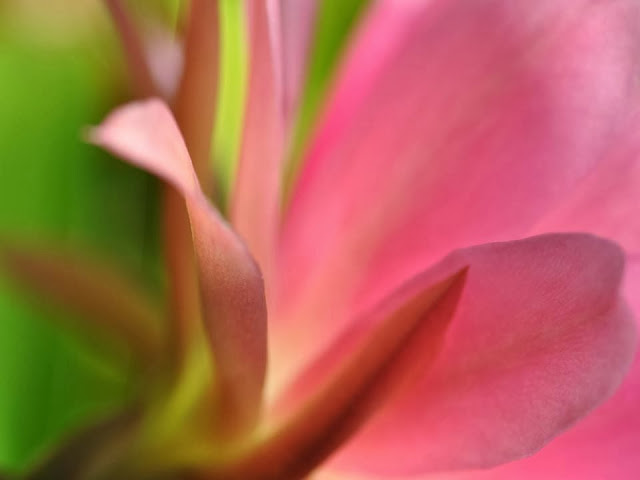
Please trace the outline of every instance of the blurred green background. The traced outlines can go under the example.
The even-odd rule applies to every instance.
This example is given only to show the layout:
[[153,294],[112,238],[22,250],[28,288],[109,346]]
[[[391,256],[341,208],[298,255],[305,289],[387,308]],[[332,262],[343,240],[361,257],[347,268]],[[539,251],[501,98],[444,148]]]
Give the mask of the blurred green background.
[[[96,124],[112,106],[129,98],[116,39],[100,3],[74,1],[33,2],[37,10],[31,10],[25,1],[0,3],[0,234],[66,246],[79,247],[100,253],[139,277],[148,279],[157,277],[158,239],[156,234],[157,214],[157,186],[149,177],[108,157],[97,149],[81,141],[82,128],[90,124]],[[0,466],[9,469],[19,468],[63,432],[90,415],[99,415],[117,406],[126,394],[127,372],[113,370],[75,337],[56,327],[55,316],[62,313],[44,309],[37,301],[18,292],[0,276]]]

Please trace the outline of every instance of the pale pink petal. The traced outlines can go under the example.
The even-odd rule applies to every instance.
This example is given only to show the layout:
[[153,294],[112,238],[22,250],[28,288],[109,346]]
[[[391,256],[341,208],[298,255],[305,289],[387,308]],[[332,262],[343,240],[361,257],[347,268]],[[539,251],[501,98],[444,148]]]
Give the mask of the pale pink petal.
[[625,296],[636,313],[636,317],[640,322],[640,252],[636,252],[627,256],[627,265],[624,283],[624,290]]
[[284,132],[281,96],[280,60],[277,54],[279,48],[278,5],[275,0],[250,3],[250,44],[249,85],[242,151],[231,207],[231,216],[234,227],[246,242],[268,280],[273,260],[273,254],[280,213],[281,166],[283,151]]
[[488,467],[530,455],[610,396],[622,380],[632,360],[635,348],[635,323],[619,294],[624,254],[610,242],[583,234],[557,234],[530,238],[525,240],[479,246],[459,251],[444,261],[457,265],[469,265],[465,284],[435,364],[425,370],[419,362],[414,365],[413,377],[353,439],[330,460],[329,467],[338,471],[394,476]]
[[621,387],[611,399],[570,430],[553,441],[534,456],[493,469],[465,472],[457,474],[429,475],[422,478],[426,480],[560,480],[574,479],[587,480],[630,480],[635,478],[640,470],[640,457],[637,452],[640,441],[640,418],[637,413],[640,402],[640,356],[637,355],[633,367]]
[[184,63],[176,97],[173,103],[173,110],[188,148],[192,161],[203,191],[209,196],[213,188],[213,178],[211,170],[211,144],[217,100],[219,65],[219,0],[191,0],[188,4],[188,16],[184,44]]
[[538,233],[553,231],[583,231],[613,239],[629,252],[640,252],[640,114],[637,112],[628,118],[621,130],[612,135],[610,147],[602,155],[602,160],[594,171],[580,184],[573,191],[567,192],[566,198],[552,211],[536,225],[532,231]]
[[290,121],[295,113],[305,78],[309,50],[314,31],[316,12],[318,8],[318,0],[279,0],[281,4],[282,53],[283,65],[283,95],[285,116]]
[[177,91],[184,63],[184,58],[183,45],[180,39],[176,37],[174,33],[168,31],[162,26],[158,26],[150,30],[146,44],[146,53],[150,70],[159,94],[164,98],[169,100],[173,99]]
[[165,104],[156,99],[126,106],[115,111],[98,127],[91,132],[92,141],[166,181],[184,196],[190,217],[194,248],[197,259],[205,324],[209,331],[216,367],[216,376],[220,391],[221,412],[226,415],[223,421],[244,426],[255,419],[260,402],[266,362],[266,310],[262,280],[258,269],[243,244],[209,203],[201,191],[186,148],[174,119]]
[[[624,382],[613,397],[570,430],[553,441],[533,457],[490,470],[438,476],[427,476],[428,480],[510,480],[514,479],[531,480],[563,480],[576,478],[582,480],[628,480],[634,478],[640,470],[640,457],[637,453],[640,442],[640,417],[637,412],[640,401],[640,355],[636,354],[634,363]],[[625,277],[625,294],[631,301],[635,311],[640,313],[640,257],[634,257],[627,265]],[[636,322],[640,317],[636,313]]]
[[350,319],[353,306],[371,305],[404,279],[431,264],[453,248],[524,236],[543,215],[594,169],[635,98],[639,46],[637,3],[626,0],[603,2],[593,0],[517,2],[505,0],[480,0],[472,2],[385,0],[377,3],[348,54],[338,77],[338,85],[305,162],[285,218],[279,253],[278,307],[270,331],[273,391],[288,381],[297,365],[286,358],[305,358],[322,350]]

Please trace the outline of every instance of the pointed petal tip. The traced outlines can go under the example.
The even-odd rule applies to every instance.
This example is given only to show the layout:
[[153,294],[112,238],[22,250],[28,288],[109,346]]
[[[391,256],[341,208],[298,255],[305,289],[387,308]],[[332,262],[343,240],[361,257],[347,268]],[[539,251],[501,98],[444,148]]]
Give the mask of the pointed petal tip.
[[118,108],[111,112],[99,126],[91,128],[84,134],[88,141],[109,151],[115,155],[127,160],[134,165],[160,177],[183,193],[189,195],[200,190],[188,151],[173,115],[165,102],[157,98],[152,98],[133,102]]

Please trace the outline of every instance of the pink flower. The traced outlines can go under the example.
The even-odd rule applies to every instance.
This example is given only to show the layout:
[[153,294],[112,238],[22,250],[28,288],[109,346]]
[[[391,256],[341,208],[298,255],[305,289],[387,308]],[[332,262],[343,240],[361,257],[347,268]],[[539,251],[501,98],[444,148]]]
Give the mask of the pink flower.
[[[177,101],[176,120],[161,100],[145,100],[118,109],[90,134],[93,141],[161,179],[185,200],[200,292],[194,316],[173,305],[177,363],[193,369],[200,310],[214,363],[214,388],[184,418],[179,448],[142,434],[136,446],[151,465],[162,448],[166,469],[187,469],[207,479],[385,478],[472,479],[632,479],[638,470],[640,365],[633,363],[640,268],[640,174],[638,124],[640,34],[638,5],[634,1],[382,0],[371,6],[344,58],[318,125],[299,165],[284,161],[291,130],[287,110],[295,100],[295,73],[283,77],[273,2],[255,2],[251,14],[251,74],[241,161],[227,220],[208,201],[194,124]],[[197,282],[174,276],[174,299]],[[163,402],[152,403],[150,418],[168,419]],[[169,233],[182,239],[178,212]],[[182,273],[191,274],[187,254]],[[197,89],[188,94],[197,107]]]

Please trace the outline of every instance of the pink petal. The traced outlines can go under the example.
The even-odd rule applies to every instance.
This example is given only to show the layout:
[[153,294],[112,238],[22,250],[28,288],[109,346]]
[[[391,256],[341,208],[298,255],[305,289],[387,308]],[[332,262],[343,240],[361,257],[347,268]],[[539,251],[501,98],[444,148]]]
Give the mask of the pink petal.
[[290,120],[296,111],[304,80],[305,70],[307,66],[307,58],[314,30],[315,15],[318,7],[318,0],[280,0],[281,5],[282,29],[283,74],[284,96],[284,109],[286,118]]
[[207,194],[211,194],[213,179],[211,173],[211,142],[217,101],[219,52],[219,6],[217,0],[193,0],[188,3],[188,19],[185,36],[184,55],[184,63],[176,97],[173,103],[173,110],[189,150],[192,161],[203,191]]
[[397,285],[456,247],[524,236],[542,216],[594,168],[633,100],[639,44],[636,2],[580,0],[575,2],[486,0],[471,2],[431,2],[388,0],[377,3],[348,54],[323,123],[311,147],[284,221],[280,248],[277,319],[270,327],[270,357],[274,373],[271,389],[276,391],[289,380],[298,366],[285,358],[307,358],[323,350],[348,322],[354,309],[373,304]]
[[[554,440],[534,456],[487,471],[477,471],[426,477],[430,480],[510,480],[514,479],[531,480],[563,480],[577,478],[584,480],[627,480],[635,477],[640,468],[640,457],[637,453],[640,442],[640,418],[637,413],[640,402],[640,355],[637,353],[631,370],[614,396],[574,427]],[[627,265],[625,279],[626,295],[635,303],[634,310],[640,313],[640,257],[630,260]],[[636,322],[640,319],[636,312]]]
[[640,252],[640,113],[636,112],[625,121],[622,128],[612,136],[611,145],[602,155],[602,160],[594,171],[572,191],[568,193],[563,201],[534,227],[533,231],[537,233],[552,231],[585,231],[613,239],[630,252]]
[[223,420],[234,424],[228,428],[244,426],[255,420],[260,402],[266,362],[266,310],[262,280],[259,270],[241,242],[207,201],[199,186],[190,158],[177,126],[168,108],[158,99],[131,104],[115,111],[91,133],[92,141],[161,178],[183,195],[189,212],[195,252],[197,258],[205,323],[209,331],[216,364],[216,376],[220,390]]
[[466,472],[457,474],[431,475],[424,477],[429,480],[565,480],[569,479],[592,480],[629,480],[635,478],[640,468],[640,458],[637,454],[640,441],[640,418],[637,413],[640,402],[640,356],[637,355],[631,371],[620,388],[612,398],[573,428],[556,439],[534,456],[490,470]]
[[640,252],[637,252],[631,255],[628,255],[628,260],[624,284],[624,288],[625,296],[636,314],[636,318],[640,320]]
[[466,282],[440,353],[432,367],[425,371],[420,363],[415,364],[414,378],[330,461],[329,468],[348,473],[384,475],[415,475],[430,472],[488,467],[530,455],[586,414],[613,393],[627,371],[635,349],[635,323],[619,295],[623,261],[622,252],[608,241],[582,234],[557,234],[530,238],[525,240],[485,245],[458,251],[444,261],[445,265],[469,265]]
[[237,180],[232,198],[231,215],[234,227],[246,242],[251,252],[258,262],[267,279],[271,270],[275,240],[280,216],[280,185],[284,135],[283,122],[280,62],[277,52],[280,48],[277,3],[273,1],[250,3],[250,76],[242,151]]
[[150,31],[147,43],[146,53],[150,70],[154,79],[158,92],[164,98],[169,100],[173,99],[177,91],[184,63],[183,43],[176,37],[174,33],[169,31],[163,26],[159,26]]
[[[539,452],[528,458],[490,469],[456,473],[434,474],[430,473],[424,476],[413,476],[410,478],[429,480],[559,480],[575,479],[586,480],[630,480],[640,469],[640,458],[637,454],[637,447],[640,443],[640,417],[636,414],[640,400],[640,356],[637,352],[634,362],[622,385],[612,397],[576,425],[552,441]],[[625,293],[635,311],[640,313],[640,256],[631,257],[625,269]],[[366,480],[370,476],[350,475],[324,469],[313,475],[312,480]],[[636,312],[636,322],[640,318]]]

